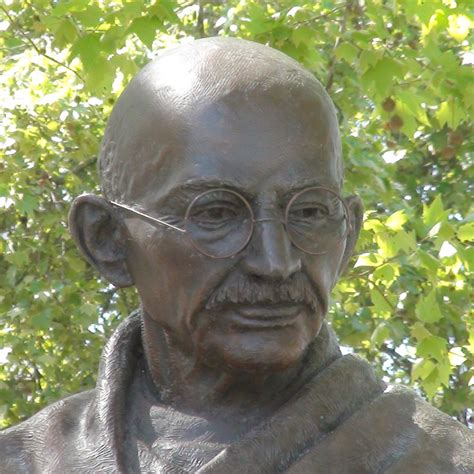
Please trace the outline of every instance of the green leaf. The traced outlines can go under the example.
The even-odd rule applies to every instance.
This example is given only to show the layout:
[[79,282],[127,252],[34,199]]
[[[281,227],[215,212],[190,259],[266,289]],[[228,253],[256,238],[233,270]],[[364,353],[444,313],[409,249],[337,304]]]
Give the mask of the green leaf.
[[429,323],[434,323],[442,319],[443,316],[436,298],[437,291],[433,289],[426,295],[421,296],[418,302],[417,302],[415,311],[417,318],[421,321]]
[[370,289],[370,296],[373,304],[378,313],[379,314],[392,313],[393,309],[391,305],[384,297],[380,292],[374,289]]
[[357,48],[351,44],[346,42],[344,42],[338,46],[335,51],[335,55],[337,59],[342,59],[351,65],[357,57],[359,52]]
[[452,374],[453,370],[448,357],[444,357],[437,366],[438,382],[445,386],[445,387],[449,387],[449,383],[450,375]]
[[417,256],[421,265],[425,268],[431,273],[436,274],[437,271],[440,265],[440,261],[432,255],[430,253],[426,252],[423,250],[419,249],[417,252]]
[[14,265],[18,268],[21,268],[27,265],[30,261],[30,257],[28,252],[24,250],[17,250],[17,251],[5,254],[5,260],[10,263]]
[[49,327],[51,323],[52,313],[52,308],[48,308],[40,312],[36,313],[32,316],[32,324],[34,328],[38,329],[47,330]]
[[378,325],[377,326],[373,332],[370,341],[371,339],[371,344],[376,347],[380,347],[385,341],[391,338],[391,332],[386,322],[383,322]]
[[375,89],[380,96],[385,97],[387,94],[395,79],[403,78],[404,72],[404,68],[400,62],[388,57],[384,57],[373,66],[369,68],[362,77],[362,79],[366,84],[374,83]]
[[382,257],[386,258],[391,258],[397,255],[399,248],[395,238],[392,234],[388,233],[383,233],[375,235],[375,240],[379,248],[379,252]]
[[27,194],[25,194],[18,202],[17,200],[16,206],[19,212],[21,213],[25,213],[31,216],[33,215],[33,211],[38,208],[38,199],[34,196]]
[[416,322],[412,327],[411,331],[411,335],[419,341],[421,341],[426,338],[432,335],[431,334],[427,329],[426,329],[424,325],[419,322]]
[[459,227],[457,234],[458,238],[463,242],[469,241],[473,241],[474,239],[474,222],[470,222]]
[[422,380],[421,384],[428,398],[431,399],[435,396],[440,386],[439,375],[437,368],[435,367],[432,371],[426,378]]
[[364,223],[364,229],[369,230],[373,230],[376,232],[383,232],[384,230],[384,224],[381,223],[380,220],[376,219],[367,219]]
[[309,45],[314,41],[315,33],[313,29],[306,27],[298,27],[293,30],[292,34],[292,38],[293,42],[296,46],[300,46],[301,44],[305,45]]
[[456,100],[452,99],[444,102],[440,105],[438,112],[437,110],[436,116],[441,126],[446,124],[452,129],[456,129],[462,121],[466,119],[467,117],[461,105]]
[[381,57],[381,53],[375,52],[371,50],[367,50],[362,52],[360,57],[359,60],[359,67],[362,73],[364,73],[377,63]]
[[418,343],[417,348],[417,356],[424,358],[431,358],[436,359],[439,363],[447,356],[447,352],[446,347],[447,341],[439,337],[432,335],[425,337]]
[[409,138],[413,138],[415,133],[418,128],[416,120],[416,115],[408,108],[406,104],[402,102],[397,102],[397,114],[402,118],[403,124],[401,129]]
[[442,199],[441,195],[439,193],[430,205],[423,205],[423,222],[429,227],[433,227],[436,223],[444,221],[447,218],[448,212],[444,210]]
[[423,380],[425,379],[432,373],[436,366],[431,360],[425,360],[423,359],[413,365],[411,376],[412,380],[422,379]]
[[396,212],[389,216],[385,223],[386,226],[392,230],[393,230],[397,231],[402,229],[404,224],[408,221],[408,217],[403,209],[399,211],[396,211]]
[[71,50],[70,56],[71,58],[79,56],[86,70],[91,70],[99,66],[102,61],[100,57],[101,44],[100,46],[100,36],[95,33],[91,33],[80,38],[75,42]]
[[382,282],[384,286],[390,285],[396,278],[397,272],[392,264],[385,264],[375,270],[373,274],[373,278],[378,281]]
[[87,8],[89,0],[64,0],[59,3],[51,10],[51,14],[58,17],[61,17],[70,12],[76,12],[81,11]]
[[378,266],[383,263],[383,260],[381,256],[375,254],[369,253],[367,254],[363,254],[359,256],[357,261],[354,266],[355,268],[363,266],[373,267]]
[[86,9],[81,11],[74,14],[74,17],[83,25],[90,28],[93,28],[103,23],[103,10],[97,5],[89,4]]
[[393,238],[394,243],[399,250],[403,251],[408,254],[409,253],[416,249],[416,238],[415,231],[407,232],[403,230],[397,232]]
[[77,36],[77,31],[73,23],[68,19],[64,19],[60,24],[55,33],[54,39],[54,43],[57,48],[63,48],[71,44],[76,40]]
[[460,256],[464,265],[465,265],[468,271],[474,271],[474,247],[469,247],[471,248],[459,248],[457,249]]
[[147,16],[134,19],[132,23],[128,29],[128,33],[135,33],[140,39],[147,47],[151,48],[157,34],[157,31],[161,28],[162,24],[160,20],[155,16]]

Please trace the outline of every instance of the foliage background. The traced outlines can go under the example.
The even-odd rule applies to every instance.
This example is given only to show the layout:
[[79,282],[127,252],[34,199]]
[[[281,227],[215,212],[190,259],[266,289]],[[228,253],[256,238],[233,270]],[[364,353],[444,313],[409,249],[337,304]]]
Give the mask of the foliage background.
[[412,385],[437,406],[467,424],[473,404],[469,389],[473,379],[474,322],[472,316],[472,288],[474,217],[472,206],[473,156],[469,137],[473,114],[472,47],[468,34],[473,25],[470,0],[339,0],[309,1],[203,0],[199,2],[179,0],[128,1],[120,0],[6,0],[0,7],[0,236],[0,428],[18,422],[58,398],[93,386],[101,348],[116,324],[136,306],[135,292],[111,288],[81,259],[67,232],[66,218],[71,199],[82,192],[97,191],[96,157],[105,122],[120,91],[140,67],[163,48],[202,36],[222,35],[242,37],[274,46],[300,61],[322,81],[337,105],[344,144],[347,194],[357,190],[366,204],[366,220],[352,269],[337,287],[330,317],[343,344],[368,358],[387,380]]

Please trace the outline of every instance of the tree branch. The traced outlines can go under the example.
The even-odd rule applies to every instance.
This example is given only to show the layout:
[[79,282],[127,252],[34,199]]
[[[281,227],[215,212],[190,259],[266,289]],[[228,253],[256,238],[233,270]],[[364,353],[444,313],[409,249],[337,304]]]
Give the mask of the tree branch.
[[[85,161],[80,163],[70,170],[70,173],[75,174],[77,174],[83,170],[96,162],[97,158],[95,156],[90,158]],[[52,177],[50,178],[52,182],[58,185],[60,185],[64,184],[65,180],[66,179],[62,176],[58,176],[56,177]]]
[[344,13],[342,21],[340,28],[339,34],[336,38],[333,48],[332,56],[331,56],[328,69],[328,76],[325,88],[329,94],[332,88],[334,80],[335,68],[336,61],[335,52],[340,43],[341,39],[345,32],[347,27],[347,23],[349,12],[349,8],[351,4],[351,0],[346,0],[346,4],[345,6]]
[[76,75],[80,80],[84,82],[84,78],[74,69],[70,67],[51,56],[46,53],[37,46],[33,41],[23,30],[16,22],[6,9],[1,5],[0,8],[5,14],[9,20],[13,28],[25,39],[27,43],[31,45],[36,52],[50,61],[70,71]]
[[385,344],[381,345],[381,350],[391,358],[394,362],[395,363],[400,366],[409,374],[410,374],[412,369],[413,363],[408,359],[399,354],[395,349],[391,348]]
[[329,12],[312,17],[308,19],[297,22],[296,22],[292,25],[296,26],[301,26],[306,25],[318,20],[329,17],[330,16],[343,8],[342,6],[338,6],[329,11]]
[[199,0],[198,3],[197,27],[198,37],[203,38],[206,36],[204,28],[204,17],[203,0]]

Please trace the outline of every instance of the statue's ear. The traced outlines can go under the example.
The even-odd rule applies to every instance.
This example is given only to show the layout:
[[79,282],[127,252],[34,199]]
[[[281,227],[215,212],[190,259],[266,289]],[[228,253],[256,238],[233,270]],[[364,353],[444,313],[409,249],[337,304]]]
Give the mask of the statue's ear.
[[344,253],[339,270],[339,275],[341,275],[347,268],[350,259],[353,253],[359,235],[363,220],[363,205],[361,200],[358,196],[354,195],[343,199],[345,202],[349,211],[349,218],[351,226],[348,234]]
[[85,194],[77,197],[74,201],[69,214],[69,227],[73,238],[86,259],[99,270],[103,277],[116,286],[121,287],[127,287],[133,285],[133,280],[126,263],[126,244],[128,233],[124,224],[117,216],[112,206],[103,198],[90,194]]

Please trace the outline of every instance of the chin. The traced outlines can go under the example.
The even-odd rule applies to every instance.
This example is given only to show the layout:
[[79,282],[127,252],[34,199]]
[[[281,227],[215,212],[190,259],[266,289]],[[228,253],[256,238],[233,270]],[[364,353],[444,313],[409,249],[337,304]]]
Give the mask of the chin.
[[196,342],[197,350],[205,364],[213,368],[230,372],[253,373],[269,373],[283,371],[297,364],[305,354],[308,347],[316,335],[317,331],[309,331],[305,325],[296,324],[288,327],[257,329],[241,329],[222,333],[214,331],[197,338]]

